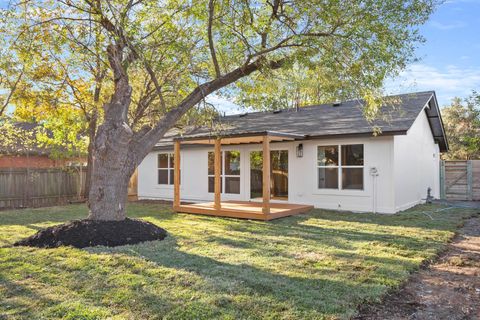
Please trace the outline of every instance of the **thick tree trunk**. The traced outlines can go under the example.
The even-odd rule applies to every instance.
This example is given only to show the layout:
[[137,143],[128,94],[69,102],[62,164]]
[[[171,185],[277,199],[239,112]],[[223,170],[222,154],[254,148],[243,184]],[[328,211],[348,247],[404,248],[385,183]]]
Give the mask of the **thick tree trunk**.
[[127,198],[128,186],[129,180],[136,167],[135,157],[129,147],[132,136],[130,128],[125,124],[118,127],[109,123],[105,123],[99,127],[95,141],[94,162],[88,203],[90,211],[88,219],[97,220],[122,220],[126,218],[125,209]]
[[110,102],[104,105],[104,122],[97,130],[94,143],[92,175],[88,201],[89,211],[88,219],[97,220],[122,220],[126,218],[125,209],[129,180],[137,164],[134,152],[131,148],[134,135],[127,123],[127,115],[131,100],[132,89],[129,83],[128,77],[122,64],[124,47],[122,43],[108,46],[108,56],[114,75],[115,88]]

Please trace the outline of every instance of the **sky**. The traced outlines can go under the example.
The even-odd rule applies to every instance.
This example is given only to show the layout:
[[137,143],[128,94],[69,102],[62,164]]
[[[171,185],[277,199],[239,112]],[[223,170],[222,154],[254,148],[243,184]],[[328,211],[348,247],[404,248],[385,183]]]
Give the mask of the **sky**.
[[449,104],[453,97],[467,97],[474,90],[480,91],[480,0],[447,0],[444,4],[440,5],[437,10],[430,18],[428,22],[419,29],[427,41],[417,49],[417,57],[421,60],[409,66],[398,78],[389,80],[386,86],[387,91],[396,93],[416,91],[435,90],[441,107]]

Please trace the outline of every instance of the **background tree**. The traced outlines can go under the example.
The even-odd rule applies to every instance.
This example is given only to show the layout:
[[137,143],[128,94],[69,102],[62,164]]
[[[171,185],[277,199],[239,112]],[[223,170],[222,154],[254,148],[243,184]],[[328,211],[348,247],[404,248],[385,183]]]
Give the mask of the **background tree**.
[[15,154],[19,152],[23,153],[27,153],[34,152],[38,145],[36,138],[37,131],[29,131],[20,129],[14,125],[16,124],[5,117],[0,118],[0,151],[2,155],[9,154]]
[[326,68],[319,65],[306,66],[295,63],[287,67],[268,73],[264,72],[260,72],[253,75],[251,81],[240,81],[237,85],[240,90],[233,91],[230,97],[237,104],[254,109],[271,110],[289,108],[293,108],[325,102],[330,102],[358,96],[357,87],[341,81],[339,75],[331,72]]
[[5,116],[11,103],[12,98],[17,89],[18,86],[24,75],[29,69],[31,65],[30,52],[29,54],[32,42],[31,34],[27,34],[20,39],[14,39],[14,35],[12,32],[17,24],[13,22],[13,15],[8,11],[4,11],[0,16],[0,33],[3,37],[0,37],[0,118]]
[[480,159],[480,94],[474,90],[471,95],[466,99],[454,98],[450,106],[442,108],[442,115],[449,144],[449,152],[443,157],[448,160],[463,160]]
[[[125,203],[129,178],[137,166],[162,136],[211,93],[226,94],[249,90],[280,69],[296,67],[323,72],[321,79],[337,75],[345,86],[356,86],[356,92],[370,101],[382,86],[384,79],[405,66],[413,57],[415,45],[421,40],[416,26],[425,22],[435,5],[431,0],[340,1],[332,0],[282,1],[229,0],[169,1],[126,0],[42,1],[28,1],[28,8],[21,5],[13,6],[9,14],[21,18],[22,25],[15,29],[19,35],[50,32],[64,34],[64,45],[57,47],[59,60],[70,58],[77,43],[85,48],[85,52],[91,52],[94,46],[84,39],[103,37],[104,41],[94,41],[108,60],[108,74],[114,80],[110,100],[102,105],[103,117],[95,135],[93,150],[94,161],[89,199],[90,219],[105,220],[121,220],[125,218]],[[85,37],[70,30],[90,30],[98,30]],[[83,78],[83,73],[79,71],[76,78]]]
[[[53,159],[81,158],[86,155],[88,139],[85,137],[75,135],[77,131],[75,127],[80,123],[75,117],[69,114],[60,115],[57,123],[53,122],[40,123],[32,122],[19,122],[11,118],[3,117],[0,120],[0,154],[12,154],[14,155],[19,153],[30,154],[41,152],[43,153],[48,151],[48,155]],[[71,132],[63,128],[65,124],[70,124]]]
[[[69,156],[67,150],[77,154],[86,152],[88,156],[85,186],[85,194],[88,194],[93,163],[93,144],[98,120],[102,115],[102,106],[110,93],[111,81],[107,76],[108,65],[102,37],[99,26],[89,26],[82,24],[61,25],[54,28],[46,23],[32,23],[29,11],[29,3],[24,2],[18,5],[19,10],[3,11],[3,26],[5,38],[10,40],[8,54],[15,57],[27,56],[28,63],[23,68],[14,90],[9,90],[9,103],[15,106],[11,117],[16,121],[38,122],[55,135],[48,137],[43,135],[43,142],[49,145],[52,150],[62,150],[58,155]],[[42,9],[35,13],[44,20],[55,20],[58,14]],[[85,141],[82,137],[87,137],[88,147],[84,150]]]

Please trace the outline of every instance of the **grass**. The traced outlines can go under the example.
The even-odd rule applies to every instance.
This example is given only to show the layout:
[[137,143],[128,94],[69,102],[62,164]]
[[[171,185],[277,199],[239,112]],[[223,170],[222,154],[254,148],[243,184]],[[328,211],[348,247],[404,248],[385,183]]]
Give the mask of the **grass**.
[[445,210],[431,214],[433,221],[421,211],[433,211],[439,207],[424,205],[394,216],[388,216],[315,210],[308,214],[267,222],[249,221],[172,213],[167,205],[135,203],[128,206],[128,215],[150,221],[166,229],[170,233],[166,240],[113,248],[97,247],[84,250],[71,248],[41,249],[10,246],[13,242],[31,234],[42,228],[69,220],[86,217],[87,209],[82,205],[0,212],[0,319],[214,319],[330,319],[351,317],[362,303],[379,300],[386,291],[400,284],[427,259],[432,259],[453,235],[463,218],[472,215],[474,211],[466,209]]

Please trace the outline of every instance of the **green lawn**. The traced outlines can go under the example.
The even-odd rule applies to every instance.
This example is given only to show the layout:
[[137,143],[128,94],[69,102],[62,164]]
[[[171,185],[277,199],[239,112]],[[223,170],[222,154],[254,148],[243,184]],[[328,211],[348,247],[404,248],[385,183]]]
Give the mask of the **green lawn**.
[[331,211],[315,210],[308,214],[267,222],[259,222],[172,213],[168,206],[152,204],[129,204],[128,215],[148,220],[166,229],[170,234],[165,240],[114,248],[99,247],[83,250],[70,248],[40,249],[10,246],[13,242],[47,226],[86,216],[86,207],[82,205],[0,212],[0,319],[28,319],[53,318],[76,319],[316,319],[347,318],[355,313],[357,306],[368,301],[376,301],[390,288],[398,285],[426,259],[432,258],[453,235],[462,218],[472,215],[474,211],[465,209],[446,210],[432,214],[433,220],[420,211],[434,211],[438,206],[422,206],[394,216],[345,213]]

